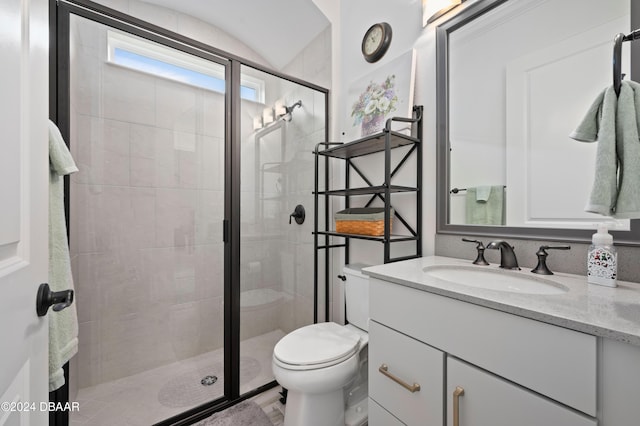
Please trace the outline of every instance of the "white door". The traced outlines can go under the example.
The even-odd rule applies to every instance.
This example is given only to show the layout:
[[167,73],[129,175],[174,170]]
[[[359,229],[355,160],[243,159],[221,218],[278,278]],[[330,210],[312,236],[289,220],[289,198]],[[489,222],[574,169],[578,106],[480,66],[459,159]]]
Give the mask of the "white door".
[[48,402],[48,325],[46,317],[38,318],[35,308],[36,295],[39,284],[47,281],[48,237],[48,137],[47,129],[48,105],[48,0],[0,0],[0,132],[0,425],[42,426],[48,424],[48,414],[40,402]]

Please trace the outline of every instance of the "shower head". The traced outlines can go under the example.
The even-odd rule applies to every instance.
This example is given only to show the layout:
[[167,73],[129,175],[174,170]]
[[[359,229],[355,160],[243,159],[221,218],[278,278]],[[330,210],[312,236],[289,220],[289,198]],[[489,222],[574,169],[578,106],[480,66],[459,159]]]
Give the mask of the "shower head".
[[286,106],[284,107],[285,111],[285,113],[278,117],[285,121],[290,122],[292,119],[292,114],[293,110],[297,107],[302,107],[302,102],[303,101],[299,100],[290,106]]
[[303,101],[299,100],[297,102],[288,107],[285,107],[287,113],[291,113],[296,107],[302,107],[302,102]]

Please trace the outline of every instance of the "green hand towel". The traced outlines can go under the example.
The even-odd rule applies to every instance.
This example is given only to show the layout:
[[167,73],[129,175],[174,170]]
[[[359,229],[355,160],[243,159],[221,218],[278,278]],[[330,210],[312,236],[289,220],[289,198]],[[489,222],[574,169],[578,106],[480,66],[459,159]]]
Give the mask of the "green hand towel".
[[584,211],[620,218],[640,218],[640,142],[638,138],[638,113],[640,113],[640,84],[626,81],[622,83],[619,97],[611,86],[600,93],[591,106],[582,121],[570,137],[581,142],[598,142],[596,155],[595,176],[589,200]]
[[478,197],[478,189],[481,193],[486,191],[486,187],[470,188],[467,189],[465,201],[466,205],[466,224],[497,225],[504,225],[504,186],[490,186],[490,192],[485,202],[482,198],[485,196]]
[[[78,170],[60,133],[54,123],[49,122],[49,146],[50,168],[49,211],[49,284],[52,291],[60,291],[73,288],[73,284],[67,238],[64,204],[64,191],[63,186],[64,176],[72,173]],[[65,383],[62,367],[77,352],[78,344],[78,327],[76,307],[75,303],[60,312],[49,311],[49,391],[56,390]]]

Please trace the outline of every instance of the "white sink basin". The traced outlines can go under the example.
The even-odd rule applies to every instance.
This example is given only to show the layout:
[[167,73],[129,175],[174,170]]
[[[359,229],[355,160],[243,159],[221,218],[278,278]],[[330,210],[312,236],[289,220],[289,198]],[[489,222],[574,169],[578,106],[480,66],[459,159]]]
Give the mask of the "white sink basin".
[[531,274],[531,276],[519,272],[500,269],[490,269],[483,267],[456,265],[435,265],[424,268],[424,272],[429,276],[444,281],[474,287],[492,290],[516,293],[546,295],[562,294],[567,292],[568,288],[554,281]]

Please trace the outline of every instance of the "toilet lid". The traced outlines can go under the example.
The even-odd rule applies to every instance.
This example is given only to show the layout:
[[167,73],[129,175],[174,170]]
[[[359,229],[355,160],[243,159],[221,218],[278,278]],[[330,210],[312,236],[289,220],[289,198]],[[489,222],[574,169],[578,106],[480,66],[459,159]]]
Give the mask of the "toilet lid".
[[338,363],[356,353],[359,349],[360,336],[349,329],[332,322],[326,322],[302,327],[288,334],[277,343],[274,349],[274,357],[285,364],[301,366],[312,366],[320,364],[326,366]]

